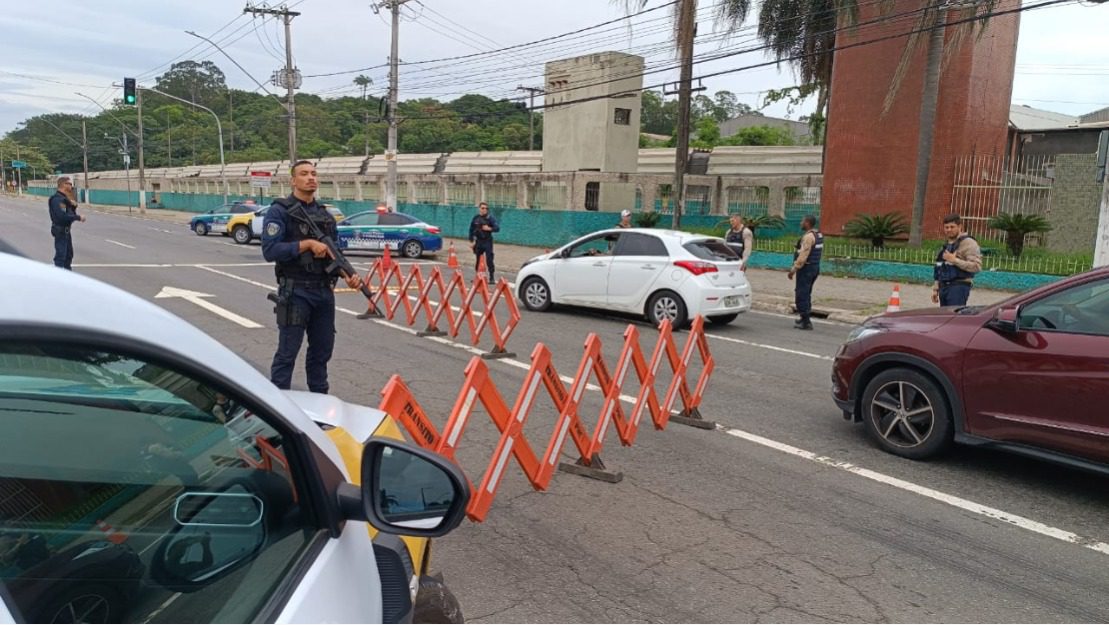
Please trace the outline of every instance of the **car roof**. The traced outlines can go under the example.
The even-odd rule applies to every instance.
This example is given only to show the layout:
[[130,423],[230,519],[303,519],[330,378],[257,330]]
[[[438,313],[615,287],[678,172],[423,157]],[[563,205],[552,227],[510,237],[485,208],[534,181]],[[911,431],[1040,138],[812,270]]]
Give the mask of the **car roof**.
[[[244,387],[306,434],[341,468],[345,465],[328,438],[292,400],[244,360],[211,337],[177,316],[148,301],[109,284],[47,264],[0,252],[0,284],[5,284],[5,294],[0,300],[0,329],[6,326],[32,326],[56,328],[60,337],[75,332],[93,332],[124,342],[144,342],[147,347],[171,345],[174,353]],[[81,315],[72,315],[75,301],[80,303]]]
[[602,234],[636,232],[659,237],[676,243],[682,245],[693,240],[716,239],[721,239],[713,235],[709,235],[664,229],[652,228],[610,228],[583,235],[574,239],[576,241],[588,237]]

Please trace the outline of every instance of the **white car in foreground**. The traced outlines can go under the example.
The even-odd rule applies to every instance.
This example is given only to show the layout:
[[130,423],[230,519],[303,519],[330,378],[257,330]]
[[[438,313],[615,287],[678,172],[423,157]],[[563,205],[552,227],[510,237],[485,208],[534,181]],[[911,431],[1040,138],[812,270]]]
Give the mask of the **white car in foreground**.
[[397,440],[375,436],[387,414],[326,395],[278,389],[251,365],[206,334],[154,304],[91,278],[0,252],[0,401],[0,623],[278,622],[410,622],[418,601],[413,559],[398,535],[418,538],[444,535],[461,522],[469,495],[468,483],[454,462]]
[[703,315],[712,323],[727,324],[751,307],[751,288],[740,266],[739,258],[722,239],[684,232],[641,228],[605,230],[582,237],[560,248],[527,261],[517,275],[518,296],[527,309],[544,312],[554,304],[575,305],[643,315],[655,325],[668,318],[675,327],[682,327],[692,316]]

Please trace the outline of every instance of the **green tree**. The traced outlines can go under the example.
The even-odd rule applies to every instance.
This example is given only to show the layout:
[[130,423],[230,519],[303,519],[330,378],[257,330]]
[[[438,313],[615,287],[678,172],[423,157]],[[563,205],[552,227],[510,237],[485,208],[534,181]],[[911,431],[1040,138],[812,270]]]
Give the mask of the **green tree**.
[[759,125],[742,129],[735,134],[722,140],[722,145],[749,146],[782,146],[795,145],[795,140],[792,134],[787,129],[765,125]]
[[666,101],[660,92],[646,90],[641,93],[641,132],[652,134],[659,134],[672,135],[675,129],[677,113],[677,100]]
[[1011,213],[1000,213],[989,220],[989,227],[1006,232],[1006,243],[1009,253],[1013,256],[1019,258],[1022,254],[1026,236],[1031,233],[1047,232],[1054,229],[1043,215]]
[[361,88],[361,96],[364,101],[366,99],[368,87],[373,84],[372,78],[360,74],[353,79],[353,83]]
[[721,139],[719,125],[714,117],[710,116],[701,119],[697,122],[696,133],[696,139],[690,143],[695,147],[708,149],[720,144]]
[[210,61],[199,62],[187,60],[173,64],[168,71],[156,79],[156,89],[196,103],[202,104],[219,112],[226,111],[227,107],[221,95],[227,90],[225,75],[216,64]]

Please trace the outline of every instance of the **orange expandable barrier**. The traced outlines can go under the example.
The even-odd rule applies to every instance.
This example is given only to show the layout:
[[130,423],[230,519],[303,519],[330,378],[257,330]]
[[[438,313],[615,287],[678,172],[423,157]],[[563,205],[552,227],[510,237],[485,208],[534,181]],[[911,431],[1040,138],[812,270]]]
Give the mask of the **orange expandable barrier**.
[[[399,375],[392,376],[383,391],[379,408],[399,420],[419,445],[454,459],[476,401],[480,402],[501,434],[477,489],[470,480],[473,494],[466,513],[475,522],[484,520],[493,501],[511,455],[536,490],[546,490],[568,435],[586,466],[598,459],[610,422],[624,446],[633,445],[644,410],[649,412],[655,429],[664,430],[671,417],[673,402],[680,397],[684,416],[695,415],[715,365],[704,332],[704,318],[695,318],[683,349],[679,350],[668,320],[662,324],[649,362],[644,357],[637,328],[630,324],[624,333],[624,343],[613,376],[602,358],[600,337],[592,333],[587,337],[577,372],[567,388],[551,361],[550,351],[543,343],[537,344],[531,355],[531,364],[511,410],[490,378],[488,366],[481,358],[472,358],[465,370],[465,379],[442,433],[438,431]],[[540,457],[522,431],[533,406],[541,383],[558,413],[554,428]],[[580,401],[592,377],[605,398],[592,432],[586,428],[579,413]],[[641,387],[629,419],[622,404],[622,388],[628,374],[634,371]],[[661,405],[654,386],[664,356],[674,374]],[[688,366],[695,351],[699,352],[704,366],[691,392],[687,380]]]

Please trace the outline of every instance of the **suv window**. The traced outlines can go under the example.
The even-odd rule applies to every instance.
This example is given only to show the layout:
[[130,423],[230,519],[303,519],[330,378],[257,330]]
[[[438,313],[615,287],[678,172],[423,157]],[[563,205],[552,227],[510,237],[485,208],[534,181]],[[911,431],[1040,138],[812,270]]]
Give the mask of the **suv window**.
[[21,619],[32,622],[252,622],[318,530],[299,493],[282,434],[228,393],[157,364],[106,351],[70,346],[22,342],[0,342],[0,586]]
[[711,261],[738,261],[739,257],[732,248],[726,245],[725,241],[713,239],[705,239],[701,240],[697,240],[687,243],[682,247],[698,258]]
[[258,210],[259,206],[256,204],[248,204],[243,203],[234,205],[234,206],[230,212],[237,214],[251,213]]
[[617,256],[669,256],[665,244],[657,237],[642,233],[626,232],[621,234],[613,253]]
[[1040,299],[1021,308],[1019,316],[1019,325],[1023,329],[1109,336],[1109,279],[1103,279],[1076,286]]

